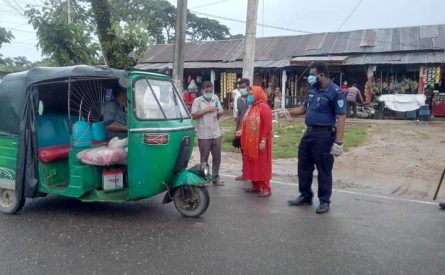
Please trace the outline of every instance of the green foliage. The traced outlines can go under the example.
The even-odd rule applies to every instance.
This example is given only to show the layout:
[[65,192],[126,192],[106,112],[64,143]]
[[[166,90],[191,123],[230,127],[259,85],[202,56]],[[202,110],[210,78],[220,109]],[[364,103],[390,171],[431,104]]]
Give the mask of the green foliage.
[[172,39],[175,27],[176,13],[175,7],[167,1],[163,0],[159,1],[160,0],[111,0],[110,2],[113,9],[115,18],[116,20],[126,22],[143,26],[147,33],[149,41],[158,44],[162,44]]
[[187,24],[187,33],[189,41],[213,40],[222,40],[230,37],[230,33],[228,27],[219,23],[218,21],[212,19],[204,18],[199,17],[189,12],[187,18],[188,23]]
[[70,65],[86,63],[91,64],[97,63],[98,51],[98,44],[92,41],[91,30],[88,12],[83,5],[79,5],[76,1],[71,1],[71,22],[68,22],[68,16],[67,1],[50,0],[45,2],[44,7],[40,9],[28,7],[24,14],[29,18],[29,22],[37,31],[38,45],[41,49],[43,55],[55,61],[57,65]]
[[1,27],[0,28],[0,48],[6,43],[10,43],[11,41],[14,37],[11,32],[6,30],[5,28]]
[[237,34],[236,35],[232,35],[231,34],[230,39],[244,39],[244,35],[242,34]]
[[[116,11],[116,15],[119,20],[128,22],[132,22],[143,25],[149,35],[149,40],[158,44],[174,42],[175,35],[174,34],[176,22],[176,8],[169,2],[165,0],[111,0],[112,5]],[[215,20],[199,17],[189,11],[187,17],[187,27],[186,32],[188,41],[215,40],[219,40],[231,38],[229,30],[226,26],[221,24]]]
[[[108,58],[110,66],[114,68],[120,68],[125,69],[132,67],[136,65],[136,61],[140,59],[144,53],[148,42],[148,38],[144,30],[140,25],[136,24],[130,24],[123,28],[119,23],[114,23],[109,30],[115,38],[114,40],[106,42],[104,40],[103,47],[109,51],[110,56]],[[132,53],[132,57],[128,57],[130,53]]]
[[[116,7],[114,9],[108,0],[90,0],[93,14],[97,25],[97,29],[100,40],[102,44],[102,49],[109,65],[114,68],[126,69],[137,64],[135,61],[144,53],[148,41],[148,37],[141,23],[131,21],[127,22],[121,20],[114,15],[120,10]],[[129,58],[131,53],[134,58]]]
[[[83,63],[90,64],[98,64],[101,51],[109,66],[117,68],[126,69],[134,65],[144,52],[147,44],[160,43],[170,43],[174,41],[174,33],[176,21],[176,9],[168,0],[46,0],[42,9],[28,6],[24,14],[29,18],[29,22],[37,31],[38,43],[43,55],[56,65],[70,65]],[[228,28],[215,20],[199,17],[189,12],[187,23],[187,40],[192,41],[225,39],[232,38]],[[0,47],[2,42],[2,33],[5,42],[9,42],[12,36],[0,29]],[[94,42],[96,33],[99,38],[100,43]]]
[[23,56],[18,56],[20,57],[14,57],[12,58],[8,57],[2,60],[1,64],[0,65],[0,70],[4,72],[15,72],[22,71],[30,69],[33,65],[33,63]]

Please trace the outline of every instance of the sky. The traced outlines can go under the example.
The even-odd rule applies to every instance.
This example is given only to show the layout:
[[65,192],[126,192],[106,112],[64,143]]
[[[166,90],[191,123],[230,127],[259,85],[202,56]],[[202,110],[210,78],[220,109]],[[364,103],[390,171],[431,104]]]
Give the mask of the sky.
[[[259,6],[257,24],[257,37],[293,35],[299,35],[305,33],[330,32],[377,28],[385,28],[437,24],[445,24],[445,1],[441,0],[322,0],[315,1],[298,0],[258,0]],[[0,0],[0,26],[4,27],[11,31],[15,37],[11,44],[6,44],[0,49],[0,53],[7,57],[25,56],[32,61],[36,61],[42,58],[37,46],[37,39],[32,26],[27,23],[27,18],[22,14],[26,5],[42,6],[44,0]],[[247,8],[247,0],[188,0],[188,8],[199,16],[215,19],[228,26],[232,34],[243,34],[245,30],[245,23],[238,21],[245,21]],[[274,28],[260,26],[260,24],[274,26]],[[172,4],[176,5],[176,0],[169,0]]]

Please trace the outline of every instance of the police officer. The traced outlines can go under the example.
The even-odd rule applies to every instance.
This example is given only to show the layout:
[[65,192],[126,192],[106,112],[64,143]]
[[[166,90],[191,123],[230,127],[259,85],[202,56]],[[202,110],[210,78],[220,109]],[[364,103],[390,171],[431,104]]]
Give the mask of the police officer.
[[330,80],[328,66],[324,63],[313,63],[310,67],[310,75],[307,80],[311,86],[307,99],[304,105],[290,110],[290,114],[301,115],[305,114],[305,122],[307,129],[301,140],[299,147],[298,160],[298,175],[300,196],[294,200],[288,201],[290,206],[296,206],[311,205],[312,201],[313,193],[311,189],[314,167],[316,166],[318,173],[318,195],[320,203],[316,210],[316,214],[322,214],[329,211],[332,188],[332,172],[334,161],[334,156],[340,156],[343,152],[343,142],[346,112],[346,104],[345,95],[338,86]]

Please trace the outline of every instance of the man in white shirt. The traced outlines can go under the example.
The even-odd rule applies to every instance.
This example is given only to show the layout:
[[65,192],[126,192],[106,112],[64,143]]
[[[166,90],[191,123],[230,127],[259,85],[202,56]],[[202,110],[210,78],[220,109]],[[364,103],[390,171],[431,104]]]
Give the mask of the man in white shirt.
[[202,84],[203,95],[195,99],[193,103],[191,113],[192,117],[195,121],[196,134],[198,139],[198,145],[200,153],[200,159],[201,163],[208,163],[208,159],[211,152],[212,155],[212,180],[214,185],[223,186],[224,182],[220,178],[219,174],[221,159],[221,131],[219,123],[219,119],[223,114],[223,109],[218,97],[214,94],[212,82],[206,81]]

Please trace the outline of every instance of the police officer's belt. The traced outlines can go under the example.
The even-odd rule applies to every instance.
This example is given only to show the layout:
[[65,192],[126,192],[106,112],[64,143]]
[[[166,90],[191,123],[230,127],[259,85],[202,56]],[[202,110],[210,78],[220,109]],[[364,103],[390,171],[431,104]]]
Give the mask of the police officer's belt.
[[328,131],[333,131],[334,126],[307,126],[307,131],[319,132]]

